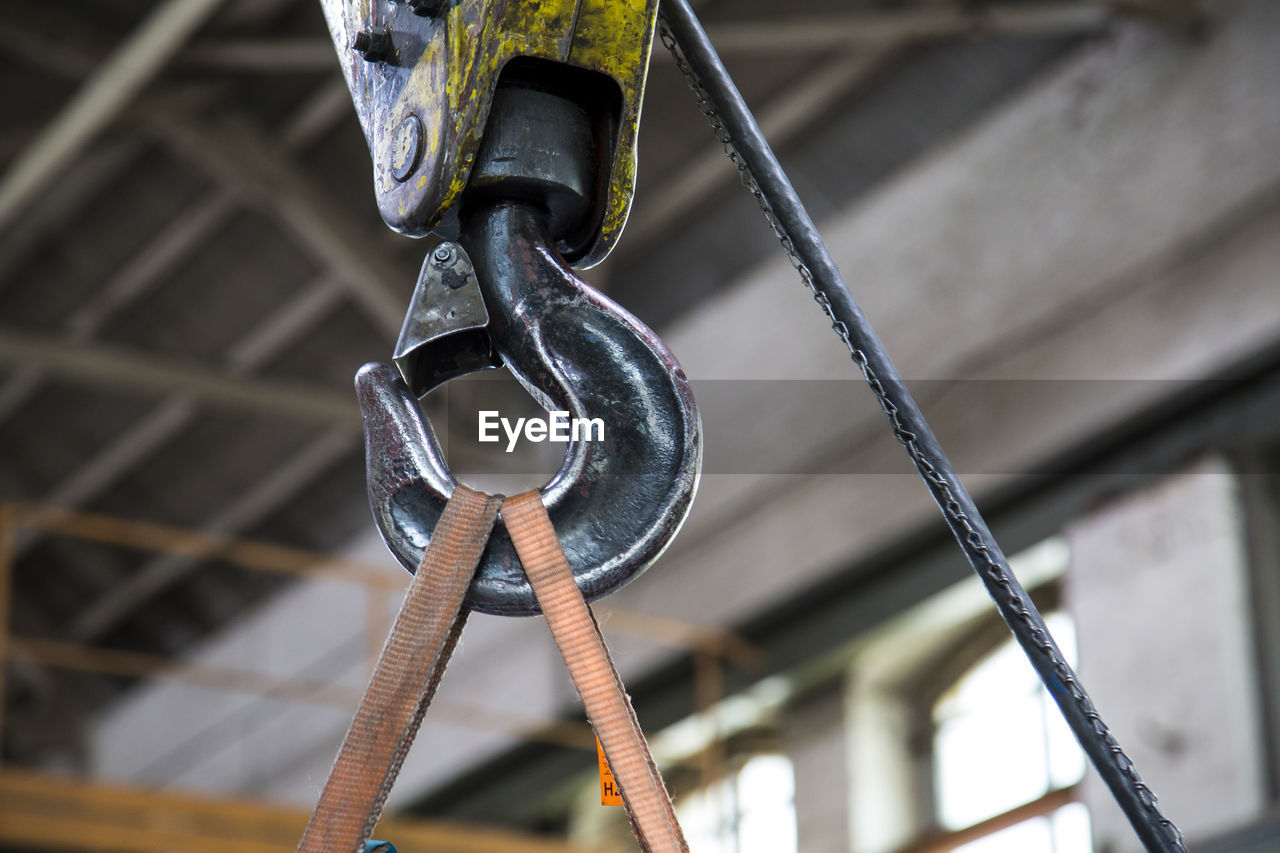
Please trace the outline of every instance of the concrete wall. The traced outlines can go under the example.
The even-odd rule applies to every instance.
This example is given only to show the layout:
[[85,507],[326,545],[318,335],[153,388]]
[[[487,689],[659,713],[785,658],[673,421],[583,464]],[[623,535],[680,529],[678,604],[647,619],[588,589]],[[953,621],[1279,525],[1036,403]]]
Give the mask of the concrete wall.
[[795,802],[799,853],[850,853],[848,813],[851,793],[847,760],[847,711],[843,684],[837,684],[794,701],[785,712],[782,722],[784,751],[792,762],[795,780]]
[[[1174,477],[1112,502],[1071,525],[1068,533],[1072,556],[1067,581],[1067,603],[1078,624],[1081,676],[1106,721],[1190,843],[1213,837],[1257,819],[1264,809],[1265,787],[1256,664],[1251,641],[1244,535],[1235,479],[1221,459],[1206,459]],[[1085,780],[1085,799],[1091,811],[1098,851],[1138,853],[1142,848],[1098,777],[1090,771]]]

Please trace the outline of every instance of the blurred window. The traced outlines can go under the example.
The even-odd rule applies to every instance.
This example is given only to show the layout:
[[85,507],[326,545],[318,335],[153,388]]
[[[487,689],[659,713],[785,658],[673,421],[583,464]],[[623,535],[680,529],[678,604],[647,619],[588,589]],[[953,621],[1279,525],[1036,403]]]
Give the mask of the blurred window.
[[683,798],[675,806],[692,853],[797,853],[793,773],[790,761],[780,754],[762,754],[748,759],[738,770]]
[[[933,782],[937,824],[946,831],[967,829],[1081,781],[1085,768],[1084,756],[1054,703],[1015,642],[1011,638],[983,656],[948,687],[933,704]],[[1027,819],[951,849],[960,853],[1091,853],[1089,816],[1083,804],[1071,803],[1044,815]],[[1048,615],[1047,624],[1069,662],[1075,666],[1075,635],[1073,621],[1063,611]]]

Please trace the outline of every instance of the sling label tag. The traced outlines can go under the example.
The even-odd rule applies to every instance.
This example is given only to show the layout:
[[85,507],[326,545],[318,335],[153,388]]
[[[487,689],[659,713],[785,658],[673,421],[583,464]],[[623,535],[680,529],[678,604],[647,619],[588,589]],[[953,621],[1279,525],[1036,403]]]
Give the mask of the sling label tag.
[[608,765],[606,757],[601,744],[597,736],[596,741],[598,757],[601,792],[601,804],[606,806],[613,805],[624,805],[619,789]]

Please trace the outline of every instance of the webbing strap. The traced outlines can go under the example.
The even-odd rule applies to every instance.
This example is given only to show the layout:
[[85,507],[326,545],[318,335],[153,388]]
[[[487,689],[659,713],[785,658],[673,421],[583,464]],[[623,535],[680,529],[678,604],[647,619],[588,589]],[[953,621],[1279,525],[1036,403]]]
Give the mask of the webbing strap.
[[638,842],[645,853],[687,853],[688,848],[677,821],[668,792],[652,758],[632,706],[614,666],[596,622],[576,582],[540,496],[536,489],[507,499],[503,504],[502,517],[525,571],[619,787]]
[[312,817],[297,848],[300,853],[353,853],[363,851],[462,629],[467,613],[463,600],[501,505],[501,499],[458,485],[444,509],[345,738]]
[[458,485],[441,516],[299,846],[298,853],[358,853],[369,838],[462,629],[467,613],[463,600],[501,505],[503,518],[550,629],[604,751],[623,798],[637,840],[645,853],[689,853],[670,799],[595,620],[580,590],[537,490],[505,500]]

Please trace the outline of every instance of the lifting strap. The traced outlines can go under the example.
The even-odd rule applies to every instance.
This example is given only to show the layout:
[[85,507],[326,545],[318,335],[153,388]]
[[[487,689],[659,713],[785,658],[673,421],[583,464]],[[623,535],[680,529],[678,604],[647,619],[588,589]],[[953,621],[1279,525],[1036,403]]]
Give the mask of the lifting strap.
[[655,765],[633,709],[593,615],[580,591],[538,491],[532,490],[505,500],[502,516],[552,634],[576,688],[620,790],[637,841],[645,853],[686,853],[688,848],[677,821],[668,792]]
[[462,602],[497,516],[501,499],[458,485],[445,507],[354,716],[311,819],[297,848],[298,853],[351,853],[363,851],[463,627],[468,612]]
[[687,853],[688,848],[675,817],[673,806],[594,618],[576,582],[537,490],[505,500],[458,485],[447,503],[344,740],[316,808],[297,849],[299,853],[355,853],[364,849],[463,627],[468,612],[463,600],[501,506],[502,517],[619,787],[633,831],[644,853]]

